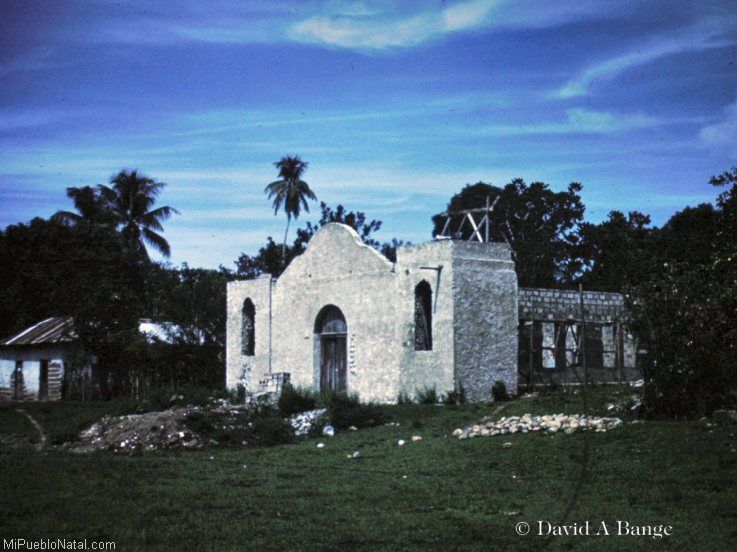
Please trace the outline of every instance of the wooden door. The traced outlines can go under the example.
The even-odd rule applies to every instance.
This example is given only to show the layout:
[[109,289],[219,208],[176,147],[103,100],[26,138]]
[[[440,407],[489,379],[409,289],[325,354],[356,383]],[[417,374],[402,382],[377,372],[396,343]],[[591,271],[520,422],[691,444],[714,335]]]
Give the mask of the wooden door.
[[346,335],[336,335],[334,336],[321,336],[321,373],[320,386],[321,390],[327,390],[342,391],[346,390],[347,385],[346,378],[347,367],[346,350]]
[[48,400],[48,375],[49,361],[46,359],[41,359],[40,362],[39,390],[38,395],[39,400]]

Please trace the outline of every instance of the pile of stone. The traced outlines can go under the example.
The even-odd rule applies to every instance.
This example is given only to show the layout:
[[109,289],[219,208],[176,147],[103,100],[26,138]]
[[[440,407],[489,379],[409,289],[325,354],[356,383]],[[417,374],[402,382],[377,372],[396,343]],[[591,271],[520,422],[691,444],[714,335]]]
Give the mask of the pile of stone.
[[[236,406],[225,403],[213,403],[205,407],[198,406],[178,407],[162,411],[120,416],[106,416],[80,433],[77,439],[64,444],[61,448],[72,452],[85,453],[100,450],[131,454],[159,450],[197,450],[222,444],[217,440],[224,440],[223,445],[246,445],[244,429],[251,426],[252,409],[242,405]],[[288,419],[297,437],[307,437],[313,430],[319,430],[326,435],[325,430],[335,431],[327,424],[326,409],[316,409],[293,415]]]
[[[226,405],[213,405],[207,407],[191,406],[174,408],[162,411],[118,416],[105,416],[80,433],[78,439],[65,444],[61,447],[72,452],[83,453],[104,450],[130,454],[158,450],[197,450],[220,444],[208,435],[216,429],[224,433],[230,433],[247,422],[247,412],[241,407]],[[206,416],[209,426],[198,425],[195,421]]]
[[475,424],[462,429],[457,429],[453,432],[453,436],[463,439],[485,436],[493,436],[535,432],[547,435],[552,435],[558,433],[570,434],[579,431],[587,431],[604,432],[622,424],[622,420],[618,418],[601,417],[580,415],[576,414],[572,415],[557,414],[537,416],[525,414],[521,416],[502,417],[499,421],[493,421],[488,417]]
[[295,432],[295,436],[300,437],[307,437],[314,428],[319,428],[323,426],[325,421],[325,415],[326,409],[322,408],[307,411],[296,414],[290,417],[289,421]]

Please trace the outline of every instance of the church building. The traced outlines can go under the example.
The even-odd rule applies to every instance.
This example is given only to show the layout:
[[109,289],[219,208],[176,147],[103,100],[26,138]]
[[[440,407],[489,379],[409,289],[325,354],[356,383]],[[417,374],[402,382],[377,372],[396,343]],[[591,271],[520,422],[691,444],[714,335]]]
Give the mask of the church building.
[[[248,393],[276,390],[283,383],[320,390],[343,390],[357,393],[363,401],[396,402],[400,395],[415,397],[419,391],[434,388],[438,395],[462,391],[468,401],[488,400],[495,382],[502,381],[510,394],[515,394],[519,385],[582,382],[578,344],[585,343],[589,374],[596,374],[596,381],[622,381],[634,377],[635,342],[618,321],[625,305],[620,293],[584,292],[581,306],[578,292],[540,289],[519,289],[510,247],[504,243],[478,242],[448,239],[398,247],[394,264],[362,241],[357,232],[345,225],[333,223],[321,227],[312,238],[303,254],[295,258],[277,280],[266,274],[253,280],[230,282],[227,291],[227,387],[234,389],[242,386]],[[576,317],[584,306],[585,327]]]
[[265,380],[288,374],[291,384],[320,390],[331,389],[358,393],[363,401],[395,402],[400,394],[413,395],[424,388],[433,388],[440,394],[462,389],[469,401],[486,399],[495,381],[503,381],[510,392],[517,391],[517,279],[507,244],[441,240],[397,248],[397,263],[389,262],[381,253],[364,244],[356,232],[346,225],[334,223],[322,227],[311,239],[305,252],[293,260],[278,280],[266,275],[256,279],[229,283],[227,295],[227,384],[230,389],[242,384],[249,392],[256,392]]

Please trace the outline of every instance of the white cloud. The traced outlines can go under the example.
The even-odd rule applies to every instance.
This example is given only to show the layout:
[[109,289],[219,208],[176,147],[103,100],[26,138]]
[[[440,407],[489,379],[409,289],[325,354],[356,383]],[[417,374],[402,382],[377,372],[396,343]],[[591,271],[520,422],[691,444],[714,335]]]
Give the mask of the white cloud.
[[602,14],[606,5],[595,2],[588,5],[572,6],[564,8],[526,1],[510,2],[506,0],[467,0],[449,5],[442,9],[429,9],[396,15],[397,5],[386,7],[382,10],[348,12],[344,11],[333,12],[325,11],[307,18],[291,26],[288,34],[294,40],[343,48],[362,50],[379,50],[413,46],[452,33],[471,30],[483,27],[508,28],[532,28],[549,27],[573,20]]
[[720,122],[703,127],[698,135],[700,139],[705,145],[730,148],[737,152],[737,100],[724,108],[724,117]]
[[438,32],[437,23],[431,14],[423,14],[408,18],[389,21],[384,21],[380,19],[352,18],[347,17],[325,18],[317,16],[308,19],[294,25],[291,30],[292,37],[302,42],[312,42],[347,48],[364,49],[378,49],[413,46],[428,39]]
[[502,3],[501,1],[495,1],[477,0],[458,4],[447,8],[441,13],[442,29],[451,32],[473,27],[484,21],[494,7]]
[[468,0],[448,4],[442,3],[443,9],[430,8],[397,14],[402,9],[407,11],[407,6],[415,7],[420,3],[384,3],[383,9],[364,10],[324,9],[314,15],[292,25],[288,32],[289,37],[298,41],[350,49],[376,51],[393,48],[410,47],[453,33],[482,28],[507,29],[514,28],[548,28],[571,22],[605,16],[625,6],[621,3],[614,7],[611,2],[595,0],[568,4],[564,6],[532,0]]
[[667,35],[662,35],[652,39],[642,46],[630,51],[592,66],[584,70],[555,92],[552,96],[563,99],[586,95],[594,84],[609,81],[628,69],[646,64],[667,56],[684,53],[695,52],[731,45],[736,42],[734,38],[726,38],[722,35],[734,26],[733,17],[717,20],[704,20],[695,25],[677,32],[672,32]]
[[566,134],[608,134],[631,131],[654,126],[660,124],[659,120],[641,113],[627,114],[617,114],[609,112],[593,111],[581,108],[567,109],[565,121],[528,124],[519,124],[491,125],[479,128],[478,132],[485,135],[534,135],[553,134],[557,135]]

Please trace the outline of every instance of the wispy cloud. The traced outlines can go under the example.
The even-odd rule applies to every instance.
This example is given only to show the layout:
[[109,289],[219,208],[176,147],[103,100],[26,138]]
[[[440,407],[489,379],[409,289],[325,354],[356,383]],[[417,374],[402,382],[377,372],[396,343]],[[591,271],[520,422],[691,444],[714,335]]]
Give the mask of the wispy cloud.
[[699,137],[702,142],[706,145],[729,149],[737,153],[737,100],[724,108],[724,116],[722,120],[718,122],[704,127],[700,130]]
[[61,60],[53,47],[47,46],[33,48],[3,63],[0,63],[0,78],[19,72],[30,71],[38,71],[56,67],[64,66],[73,64],[73,60]]
[[564,9],[528,1],[511,2],[507,0],[468,0],[451,4],[441,9],[428,9],[396,15],[396,5],[373,11],[350,13],[344,11],[336,13],[320,13],[292,25],[288,34],[293,40],[342,48],[373,51],[411,47],[453,33],[481,28],[531,28],[550,27],[570,21],[593,16],[602,16],[607,10],[605,3],[595,2],[579,6],[573,5]]
[[566,99],[586,95],[595,83],[599,84],[613,79],[623,72],[631,68],[647,64],[664,57],[677,54],[701,51],[736,44],[737,40],[734,36],[727,36],[728,31],[733,30],[736,20],[732,17],[719,19],[708,19],[682,30],[655,37],[642,46],[589,67],[584,70],[556,91],[553,96],[560,99]]
[[[73,24],[62,24],[49,30],[54,36],[54,46],[47,51],[34,52],[30,58],[20,58],[0,66],[0,74],[57,65],[50,57],[68,44],[100,47],[112,44],[141,47],[157,47],[175,44],[198,43],[223,44],[267,44],[293,41],[355,50],[374,51],[415,46],[447,35],[476,29],[547,28],[574,21],[605,17],[614,10],[606,0],[590,0],[585,3],[572,3],[564,7],[534,0],[459,0],[428,3],[375,0],[368,2],[345,0],[325,0],[307,3],[297,0],[233,2],[214,0],[206,3],[189,0],[179,1],[175,12],[165,3],[129,1],[123,5],[99,0],[69,0],[68,4],[77,17]],[[86,29],[84,33],[79,32],[80,25]]]
[[565,120],[557,122],[548,122],[529,124],[519,124],[489,125],[477,128],[477,132],[489,136],[533,135],[590,134],[610,134],[637,130],[654,126],[660,124],[659,119],[640,113],[628,114],[594,111],[581,108],[567,109]]

